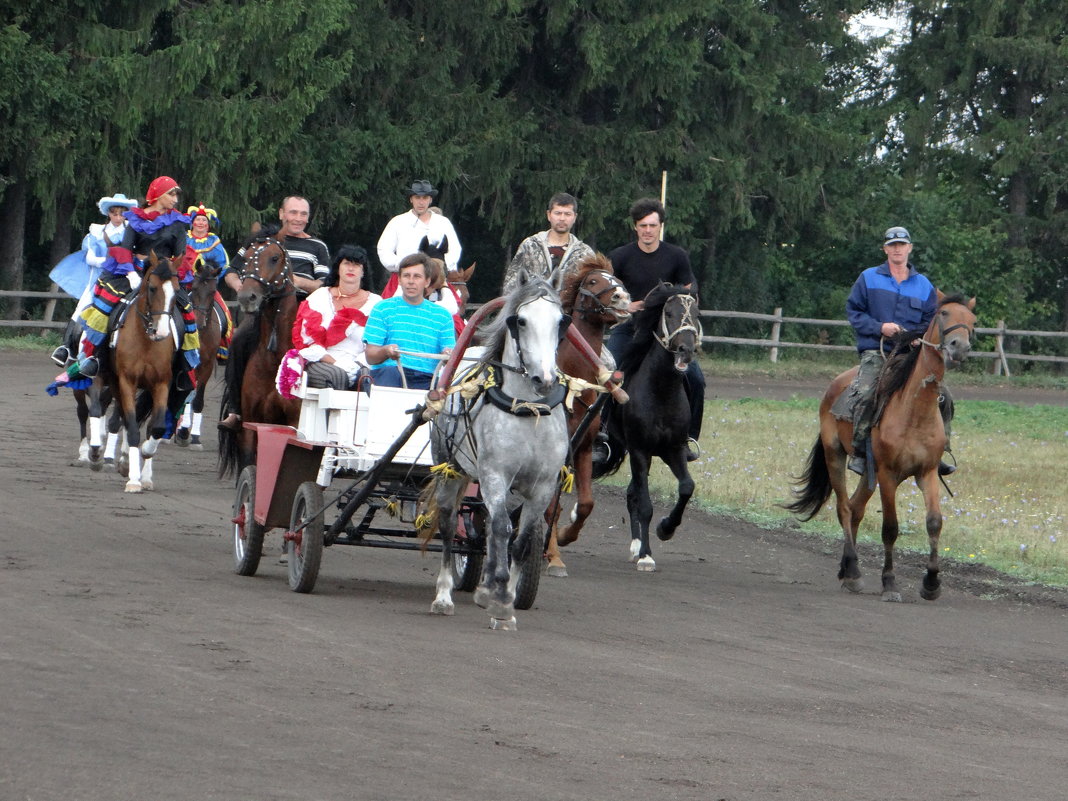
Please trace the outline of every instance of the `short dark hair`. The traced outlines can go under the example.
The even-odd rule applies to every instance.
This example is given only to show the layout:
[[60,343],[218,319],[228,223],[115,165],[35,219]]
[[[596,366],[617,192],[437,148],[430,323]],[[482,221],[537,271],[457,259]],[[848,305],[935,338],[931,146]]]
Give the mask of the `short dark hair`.
[[398,278],[400,273],[403,269],[417,264],[422,265],[423,269],[424,278],[429,278],[429,269],[428,265],[430,257],[426,254],[421,252],[416,252],[402,258],[398,265],[397,270]]
[[576,198],[571,194],[564,192],[558,192],[551,197],[548,204],[547,211],[551,211],[556,206],[571,206],[577,215],[578,207],[578,203]]
[[666,220],[666,211],[664,205],[658,200],[654,198],[642,198],[634,202],[630,209],[630,215],[634,223],[636,223],[653,212],[657,213],[661,224]]
[[335,256],[323,285],[329,287],[337,286],[340,278],[340,265],[343,260],[349,260],[361,264],[364,268],[361,284],[361,288],[370,290],[370,260],[367,252],[362,246],[347,244],[340,247]]

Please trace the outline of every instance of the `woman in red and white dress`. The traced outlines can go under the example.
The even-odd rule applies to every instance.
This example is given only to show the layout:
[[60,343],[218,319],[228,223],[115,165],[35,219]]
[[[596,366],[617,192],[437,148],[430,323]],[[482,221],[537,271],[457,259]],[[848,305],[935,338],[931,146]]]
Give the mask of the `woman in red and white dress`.
[[323,286],[312,293],[299,307],[293,331],[293,345],[305,362],[308,387],[351,389],[368,366],[364,354],[363,334],[368,314],[381,297],[369,290],[369,256],[361,246],[345,245],[339,249]]

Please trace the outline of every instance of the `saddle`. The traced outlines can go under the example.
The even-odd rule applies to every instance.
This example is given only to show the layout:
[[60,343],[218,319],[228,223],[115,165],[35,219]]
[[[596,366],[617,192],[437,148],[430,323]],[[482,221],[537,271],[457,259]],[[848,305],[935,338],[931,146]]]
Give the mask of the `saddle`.
[[[116,345],[118,332],[126,320],[133,306],[136,293],[130,292],[114,305],[109,315],[105,340],[112,347]],[[181,349],[182,333],[185,329],[185,322],[182,316],[182,310],[176,305],[171,309],[172,327],[172,336],[174,340],[176,349]]]

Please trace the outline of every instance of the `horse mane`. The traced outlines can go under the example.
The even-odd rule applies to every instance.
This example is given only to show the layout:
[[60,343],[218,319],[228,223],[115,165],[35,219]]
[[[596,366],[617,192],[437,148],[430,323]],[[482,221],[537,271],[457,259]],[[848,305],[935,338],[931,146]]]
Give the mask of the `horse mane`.
[[577,300],[578,292],[583,280],[590,272],[599,271],[614,275],[614,271],[610,260],[601,253],[595,253],[585,258],[579,263],[574,271],[569,271],[565,276],[560,291],[560,299],[563,310],[569,314],[573,312]]
[[632,318],[635,331],[634,336],[624,352],[620,361],[619,368],[627,375],[643,360],[646,354],[655,341],[655,329],[659,321],[665,303],[672,297],[680,295],[689,294],[689,290],[682,286],[661,282],[648,293],[644,300],[644,308],[634,314]]
[[516,314],[518,308],[539,298],[544,297],[556,303],[560,303],[556,292],[548,282],[540,278],[532,277],[525,273],[505,298],[505,304],[493,320],[480,330],[480,340],[486,349],[482,362],[493,360],[499,361],[503,358],[505,339],[509,331],[507,323],[509,317]]
[[276,239],[281,227],[279,223],[272,222],[261,226],[254,232],[249,235],[241,245],[242,248],[247,248],[252,245],[275,237]]

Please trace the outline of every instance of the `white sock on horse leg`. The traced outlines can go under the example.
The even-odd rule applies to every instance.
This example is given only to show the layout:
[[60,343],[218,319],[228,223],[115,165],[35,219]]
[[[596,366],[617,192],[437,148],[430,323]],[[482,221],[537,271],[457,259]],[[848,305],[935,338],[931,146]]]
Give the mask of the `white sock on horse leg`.
[[160,441],[160,440],[154,437],[149,437],[142,445],[140,450],[143,456],[147,459],[151,459],[156,454]]
[[133,483],[140,484],[141,476],[141,467],[142,463],[140,449],[134,448],[129,450],[128,455],[128,484]]
[[108,459],[114,459],[119,438],[119,434],[114,434],[109,432],[106,438],[106,442],[104,450],[104,457]]
[[193,436],[200,436],[203,418],[203,413],[193,413],[192,417],[191,434]]
[[179,420],[178,427],[181,429],[189,429],[192,417],[192,411],[191,402],[184,406]]
[[102,418],[98,417],[90,417],[88,422],[89,424],[89,434],[88,439],[90,447],[99,447],[102,443]]

